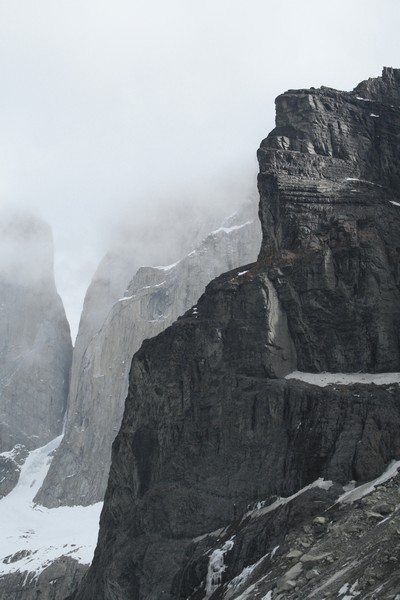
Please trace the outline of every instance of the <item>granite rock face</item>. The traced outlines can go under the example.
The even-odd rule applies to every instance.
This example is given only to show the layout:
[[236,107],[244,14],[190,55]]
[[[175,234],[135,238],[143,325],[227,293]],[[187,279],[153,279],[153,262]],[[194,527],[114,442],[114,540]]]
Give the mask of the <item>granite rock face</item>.
[[87,565],[83,565],[71,558],[65,556],[58,559],[45,569],[37,576],[33,573],[27,572],[16,572],[0,578],[0,597],[4,600],[36,600],[39,598],[42,600],[58,600],[66,596],[70,590],[77,586],[82,578],[87,569]]
[[[103,500],[108,478],[112,443],[120,427],[128,386],[128,377],[132,357],[144,339],[158,334],[174,321],[196,302],[209,280],[226,270],[255,259],[259,248],[261,237],[260,225],[256,218],[254,207],[248,205],[204,239],[202,243],[185,258],[167,267],[143,267],[139,269],[122,296],[125,287],[120,290],[121,298],[112,306],[102,325],[90,341],[87,335],[81,336],[81,341],[86,340],[86,350],[74,356],[68,412],[65,436],[55,456],[47,477],[35,500],[49,507],[78,504],[87,505]],[[95,303],[94,292],[89,295]]]
[[260,267],[265,268],[277,291],[280,302],[287,315],[293,340],[297,350],[299,369],[307,371],[396,371],[399,365],[399,339],[400,305],[399,289],[400,219],[400,112],[399,101],[400,79],[399,70],[384,68],[382,77],[361,83],[353,92],[347,93],[326,88],[287,92],[276,99],[276,127],[262,143],[258,153],[259,165],[260,214],[263,231],[263,241],[259,261]]
[[[43,222],[31,217],[16,217],[3,221],[0,226],[0,445],[2,467],[7,468],[7,463],[22,455],[18,450],[22,444],[29,450],[42,446],[61,433],[67,397],[72,350],[69,327],[61,300],[57,293],[54,282],[52,237],[49,227]],[[14,463],[19,465],[19,458]]]
[[[130,388],[123,423],[113,447],[113,459],[101,522],[100,536],[92,568],[76,598],[139,599],[165,600],[207,597],[206,581],[210,553],[216,549],[215,535],[202,539],[206,534],[230,527],[235,518],[244,518],[248,505],[263,501],[271,502],[275,496],[289,496],[322,476],[342,485],[351,480],[364,481],[379,475],[391,459],[400,456],[400,390],[398,385],[387,388],[368,385],[321,388],[300,382],[275,378],[276,349],[267,326],[267,307],[264,275],[249,277],[245,283],[233,271],[228,282],[223,278],[209,286],[197,308],[156,338],[145,342],[132,363]],[[263,532],[256,526],[245,545],[238,544],[230,571],[230,578],[237,577],[245,566],[255,563],[284,539],[286,528]],[[294,355],[284,355],[281,361],[290,368]],[[218,542],[220,547],[230,539],[229,535]],[[300,525],[297,517],[291,525]],[[325,505],[333,502],[331,495]]]
[[[400,458],[400,386],[355,385],[320,387],[281,378],[295,369],[315,371],[399,371],[399,197],[400,71],[385,68],[382,78],[365,82],[349,94],[329,89],[290,91],[277,99],[277,127],[261,145],[259,187],[263,240],[257,264],[226,273],[208,286],[200,301],[170,328],[143,344],[132,360],[129,391],[121,429],[114,443],[111,469],[94,563],[73,598],[77,600],[165,600],[240,597],[225,585],[267,555],[271,560],[290,532],[316,521],[316,530],[323,532],[325,522],[319,511],[330,507],[341,486],[353,479],[358,483],[377,477],[391,459]],[[271,504],[277,496],[290,496],[322,477],[333,481],[332,488],[315,491],[313,487],[279,516],[240,528],[253,504]],[[264,587],[264,599],[283,599],[304,568],[299,566],[272,588]],[[311,565],[303,575],[308,583],[316,576]],[[259,596],[256,586],[243,596],[250,599]],[[384,597],[395,598],[395,581]],[[302,598],[299,585],[295,591]]]

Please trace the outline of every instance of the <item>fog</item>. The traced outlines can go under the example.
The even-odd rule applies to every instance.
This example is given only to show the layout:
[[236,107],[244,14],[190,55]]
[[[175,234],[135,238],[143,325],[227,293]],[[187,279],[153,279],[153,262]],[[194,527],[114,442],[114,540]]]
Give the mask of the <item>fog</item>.
[[274,125],[274,98],[286,89],[325,85],[350,90],[363,79],[380,75],[383,65],[397,67],[400,47],[398,32],[400,6],[397,0],[357,0],[328,3],[315,0],[272,2],[265,0],[204,0],[200,3],[189,0],[113,0],[45,0],[0,2],[0,75],[2,84],[0,119],[0,200],[2,205],[36,212],[50,224],[54,235],[56,280],[75,334],[84,292],[103,253],[120,239],[128,240],[145,261],[170,261],[181,252],[213,222],[234,211],[244,197],[255,197],[256,149]]

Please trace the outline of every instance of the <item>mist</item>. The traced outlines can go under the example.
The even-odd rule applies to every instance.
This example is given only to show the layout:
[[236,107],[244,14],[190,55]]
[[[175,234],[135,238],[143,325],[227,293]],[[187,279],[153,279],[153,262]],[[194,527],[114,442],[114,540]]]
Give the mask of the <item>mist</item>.
[[350,90],[363,79],[380,75],[382,66],[398,66],[399,49],[398,26],[400,10],[397,0],[383,0],[378,6],[370,0],[328,3],[313,1],[274,3],[263,0],[170,1],[84,0],[77,0],[0,2],[0,72],[2,84],[0,119],[0,197],[1,205],[35,212],[49,223],[54,235],[56,281],[75,334],[85,290],[101,257],[110,247],[130,243],[140,262],[172,263],[220,219],[234,212],[245,198],[258,199],[255,191],[257,167],[255,155],[260,142],[274,126],[274,98],[286,89],[327,86]]

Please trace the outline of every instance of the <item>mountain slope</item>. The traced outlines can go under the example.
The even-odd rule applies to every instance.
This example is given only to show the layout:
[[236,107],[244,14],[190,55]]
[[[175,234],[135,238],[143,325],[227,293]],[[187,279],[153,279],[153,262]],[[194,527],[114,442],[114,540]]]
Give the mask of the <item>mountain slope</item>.
[[61,433],[67,397],[72,350],[69,328],[62,303],[55,288],[53,269],[53,249],[50,229],[44,222],[32,217],[11,217],[2,221],[0,228],[0,450],[0,468],[2,472],[1,493],[6,494],[16,482],[19,469],[27,451],[43,445]]
[[195,303],[209,280],[226,269],[255,259],[260,241],[259,223],[255,222],[254,207],[246,206],[243,210],[205,238],[203,242],[185,258],[175,264],[165,267],[142,267],[136,274],[129,285],[125,295],[115,303],[95,337],[89,342],[83,355],[74,360],[74,365],[65,436],[51,466],[49,473],[36,500],[48,507],[77,504],[90,505],[103,499],[107,483],[112,444],[121,422],[128,385],[129,370],[132,356],[144,339],[158,334]]
[[[322,387],[283,377],[293,371],[400,371],[399,348],[399,199],[400,70],[384,69],[382,77],[360,84],[354,92],[340,92],[326,88],[287,92],[277,99],[277,128],[261,143],[259,187],[263,240],[257,264],[227,273],[210,284],[196,306],[160,335],[144,342],[132,361],[129,391],[121,428],[113,446],[112,463],[94,561],[74,600],[164,600],[216,598],[279,600],[294,588],[298,598],[304,597],[295,581],[303,569],[301,560],[284,582],[236,593],[234,579],[267,557],[271,560],[297,526],[309,527],[314,517],[320,526],[326,524],[319,511],[328,510],[350,479],[362,483],[380,475],[390,460],[400,458],[400,389],[398,383],[380,386],[365,384]],[[299,504],[286,503],[282,517],[251,524],[248,512],[254,504],[267,507],[277,496],[290,496],[309,485]],[[355,597],[358,583],[350,578],[331,592]],[[383,598],[395,598],[397,580],[389,568]],[[313,597],[322,598],[335,575],[328,570]],[[382,593],[376,578],[370,592]],[[343,567],[343,557],[336,556],[338,571]],[[321,476],[332,483],[315,486]],[[243,536],[239,533],[244,520],[249,525]]]

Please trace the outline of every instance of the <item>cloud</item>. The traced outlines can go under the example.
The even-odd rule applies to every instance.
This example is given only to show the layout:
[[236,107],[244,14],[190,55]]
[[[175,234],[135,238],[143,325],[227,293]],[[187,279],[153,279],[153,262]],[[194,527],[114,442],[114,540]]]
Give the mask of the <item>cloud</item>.
[[364,78],[380,75],[382,66],[396,66],[400,43],[397,32],[400,10],[397,0],[384,0],[378,10],[371,0],[338,1],[330,4],[309,0],[274,3],[263,0],[204,0],[200,2],[177,0],[96,0],[21,0],[0,3],[0,74],[3,89],[0,100],[0,201],[37,209],[52,226],[55,241],[57,278],[68,306],[74,293],[81,296],[99,259],[117,230],[133,224],[133,234],[139,238],[148,220],[167,227],[170,214],[179,214],[173,223],[173,238],[179,238],[177,221],[188,231],[206,215],[221,214],[234,181],[237,189],[251,187],[256,171],[255,150],[274,124],[274,96],[289,88],[327,85],[349,90]]

